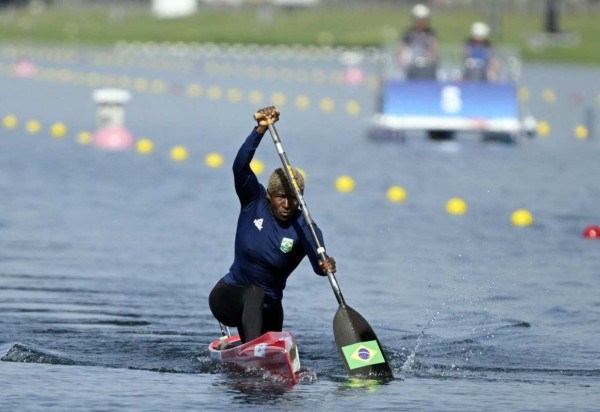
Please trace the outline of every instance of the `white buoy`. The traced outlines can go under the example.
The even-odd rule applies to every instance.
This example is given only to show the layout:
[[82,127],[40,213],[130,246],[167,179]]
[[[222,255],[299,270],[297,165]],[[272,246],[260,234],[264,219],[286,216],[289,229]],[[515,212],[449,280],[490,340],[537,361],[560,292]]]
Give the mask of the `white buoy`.
[[93,91],[93,100],[98,104],[97,115],[97,129],[93,137],[93,141],[94,145],[102,149],[116,151],[129,149],[133,143],[133,137],[129,131],[124,126],[125,120],[124,105],[130,100],[131,96],[129,91],[122,89],[104,88]]
[[116,126],[123,127],[125,119],[124,110],[124,105],[131,99],[131,95],[129,91],[123,89],[107,88],[98,89],[93,92],[93,100],[98,104],[97,115],[97,124],[98,128],[109,126]]

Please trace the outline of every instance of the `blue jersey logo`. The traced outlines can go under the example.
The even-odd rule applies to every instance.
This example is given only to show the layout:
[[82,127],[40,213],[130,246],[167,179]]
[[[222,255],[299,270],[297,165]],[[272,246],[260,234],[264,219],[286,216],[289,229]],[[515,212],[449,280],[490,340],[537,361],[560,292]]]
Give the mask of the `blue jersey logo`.
[[289,238],[285,238],[285,236],[282,240],[280,247],[280,249],[282,252],[287,253],[291,251],[293,247],[294,240]]

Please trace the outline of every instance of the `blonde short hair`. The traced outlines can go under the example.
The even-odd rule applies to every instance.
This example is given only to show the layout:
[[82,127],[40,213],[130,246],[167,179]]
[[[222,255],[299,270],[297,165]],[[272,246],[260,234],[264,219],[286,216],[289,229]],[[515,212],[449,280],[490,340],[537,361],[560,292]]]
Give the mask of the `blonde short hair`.
[[[291,185],[283,168],[278,168],[273,172],[269,178],[268,182],[267,189],[269,193],[273,193],[279,190],[283,190],[287,193],[293,194],[295,193]],[[305,184],[303,175],[296,169],[292,167],[290,167],[293,173],[293,175],[299,187],[301,193],[303,193]]]

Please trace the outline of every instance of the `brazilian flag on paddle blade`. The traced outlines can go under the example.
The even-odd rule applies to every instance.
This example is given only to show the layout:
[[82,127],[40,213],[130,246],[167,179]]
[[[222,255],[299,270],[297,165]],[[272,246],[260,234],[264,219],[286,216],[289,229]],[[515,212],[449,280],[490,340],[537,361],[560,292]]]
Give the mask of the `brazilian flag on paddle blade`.
[[376,340],[357,343],[343,347],[341,347],[348,365],[351,370],[367,366],[379,364],[385,362],[382,352]]
[[372,378],[393,378],[393,373],[374,331],[362,316],[352,308],[346,305],[340,305],[335,315],[333,325],[335,341],[342,359],[350,375],[354,376]]

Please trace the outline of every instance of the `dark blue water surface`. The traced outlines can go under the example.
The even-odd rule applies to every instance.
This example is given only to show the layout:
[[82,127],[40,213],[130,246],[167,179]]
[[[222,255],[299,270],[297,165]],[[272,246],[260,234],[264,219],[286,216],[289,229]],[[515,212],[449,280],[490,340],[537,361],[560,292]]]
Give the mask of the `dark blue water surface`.
[[[227,408],[326,410],[594,410],[600,400],[600,241],[582,238],[584,227],[600,223],[600,129],[593,130],[599,107],[598,70],[564,66],[525,66],[522,84],[530,93],[523,107],[550,126],[549,134],[511,144],[488,144],[467,137],[439,144],[415,136],[404,143],[368,141],[365,129],[375,106],[377,65],[368,59],[366,84],[350,85],[343,83],[337,59],[248,55],[199,53],[192,56],[150,57],[99,50],[17,48],[4,44],[0,49],[0,272],[0,410],[213,410]],[[315,276],[305,261],[289,280],[284,301],[285,327],[296,335],[304,370],[301,383],[293,387],[264,376],[234,374],[209,361],[207,346],[220,332],[207,306],[207,293],[231,264],[238,207],[229,166],[236,151],[252,127],[252,112],[275,100],[283,112],[278,128],[291,162],[307,172],[306,199],[314,219],[323,230],[328,250],[338,261],[338,279],[348,303],[370,322],[386,350],[397,378],[386,383],[348,379],[333,341],[332,320],[338,304],[326,279]],[[126,124],[135,137],[154,141],[153,154],[103,151],[79,142],[78,133],[96,128],[92,90],[106,86],[129,87],[133,98],[127,105]],[[280,162],[267,136],[255,156],[267,167],[261,179]],[[33,78],[15,77],[12,64],[25,56],[39,65]],[[518,228],[510,222],[513,210],[527,208],[535,218],[532,226]],[[469,210],[462,216],[448,215],[444,206],[451,197],[464,198]],[[409,195],[404,203],[388,202],[385,191],[392,185],[401,185]],[[352,193],[337,193],[334,181],[345,174],[356,181]],[[177,144],[186,147],[190,156],[186,162],[173,162],[168,153]],[[204,157],[213,151],[224,157],[221,168],[206,167]],[[68,128],[64,138],[51,137],[51,126],[60,121]],[[573,137],[576,126],[585,125],[592,134],[587,140]],[[34,119],[42,125],[40,133],[28,132],[25,125]],[[19,122],[12,128],[8,115]]]

